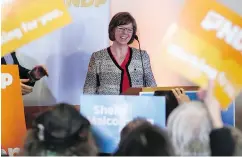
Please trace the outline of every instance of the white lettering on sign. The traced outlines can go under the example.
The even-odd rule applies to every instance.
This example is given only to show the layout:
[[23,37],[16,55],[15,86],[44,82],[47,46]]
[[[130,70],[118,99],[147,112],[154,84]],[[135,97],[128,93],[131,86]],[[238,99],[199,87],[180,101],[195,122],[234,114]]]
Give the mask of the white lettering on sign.
[[168,53],[174,57],[187,63],[191,64],[192,66],[197,68],[207,75],[206,76],[210,79],[213,80],[217,79],[219,84],[223,89],[226,94],[232,99],[234,99],[236,92],[236,91],[233,85],[230,81],[226,76],[224,72],[219,72],[218,70],[206,63],[205,59],[193,55],[194,53],[186,51],[181,47],[177,45],[173,44],[168,47]]
[[45,26],[48,24],[61,17],[65,14],[64,13],[62,10],[55,9],[47,13],[40,17],[37,17],[37,18],[30,21],[26,21],[21,22],[20,26],[17,28],[12,29],[14,30],[5,31],[3,30],[1,34],[2,39],[1,41],[1,45],[3,45],[13,40],[19,40],[24,37],[24,33],[25,34],[32,31],[37,29],[41,26]]
[[1,88],[4,89],[8,86],[10,86],[12,84],[13,80],[12,75],[8,73],[2,73],[1,76]]
[[224,40],[227,44],[231,46],[236,50],[242,52],[242,28],[239,26],[234,24],[229,20],[224,17],[220,14],[214,11],[209,11],[201,23],[202,28],[208,31],[216,31],[216,37],[219,39]]
[[11,30],[7,32],[3,30],[1,36],[2,37],[1,44],[2,45],[12,40],[19,39],[21,39],[23,36],[23,34],[20,28],[16,28],[16,29]]
[[191,64],[192,66],[197,68],[204,73],[205,73],[208,78],[212,80],[216,79],[217,73],[218,75],[218,70],[214,68],[208,64],[207,64],[205,59],[203,58],[198,57],[191,52],[187,52],[186,50],[179,46],[174,44],[170,44],[168,48],[168,53],[174,57],[187,63]]

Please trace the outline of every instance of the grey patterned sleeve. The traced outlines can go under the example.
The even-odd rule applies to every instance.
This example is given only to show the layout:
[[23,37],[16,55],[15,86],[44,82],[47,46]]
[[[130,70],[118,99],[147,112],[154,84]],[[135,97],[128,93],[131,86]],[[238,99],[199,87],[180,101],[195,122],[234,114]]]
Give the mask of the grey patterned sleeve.
[[90,59],[89,65],[88,67],[88,71],[86,77],[85,83],[84,85],[83,94],[96,94],[97,90],[97,72],[95,60],[95,53],[93,53]]
[[143,51],[143,61],[144,65],[145,77],[146,87],[156,87],[157,85],[155,79],[153,75],[152,68],[151,70],[150,58],[147,52],[145,51]]

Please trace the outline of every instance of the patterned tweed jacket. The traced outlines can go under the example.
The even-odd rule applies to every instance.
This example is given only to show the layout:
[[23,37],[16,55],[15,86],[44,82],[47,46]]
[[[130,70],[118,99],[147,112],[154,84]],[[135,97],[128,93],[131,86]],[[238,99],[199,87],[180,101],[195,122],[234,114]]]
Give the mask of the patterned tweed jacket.
[[[90,60],[87,74],[84,86],[84,94],[92,94],[113,95],[118,95],[122,93],[122,81],[123,69],[120,67],[111,53],[110,47],[93,53]],[[143,74],[142,64],[141,60],[140,51],[134,48],[130,48],[130,57],[126,67],[128,74],[130,85],[132,87],[144,87],[146,84],[146,87],[156,87],[156,83],[151,69],[150,60],[149,56],[146,51],[142,51],[143,64],[144,68],[144,75]],[[144,80],[143,77],[144,76]]]

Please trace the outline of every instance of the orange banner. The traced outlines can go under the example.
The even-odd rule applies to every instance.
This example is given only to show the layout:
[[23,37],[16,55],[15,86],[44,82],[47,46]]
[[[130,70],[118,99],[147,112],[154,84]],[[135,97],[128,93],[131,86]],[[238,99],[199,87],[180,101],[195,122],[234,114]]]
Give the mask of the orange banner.
[[13,0],[9,1],[3,1],[1,5],[2,7],[2,18],[1,47],[2,48],[1,57],[8,53],[15,50],[20,47],[36,39],[57,29],[62,27],[71,22],[71,18],[65,5],[63,0],[51,0],[51,2],[48,0]]
[[227,109],[228,106],[241,90],[242,86],[242,17],[215,1],[211,0],[196,1],[192,0],[187,0],[185,7],[177,24],[172,26],[165,39],[164,43],[165,45],[162,51],[163,55],[162,58],[165,63],[182,75],[194,82],[203,87],[207,85],[207,81],[211,79],[215,81],[215,96],[223,109]]
[[22,148],[24,140],[26,133],[26,127],[24,113],[24,107],[22,99],[20,84],[20,81],[18,71],[18,66],[14,65],[2,65],[1,68],[2,71],[1,76],[1,93],[2,91],[1,99],[2,97],[1,106],[1,150],[2,154],[8,154],[9,156],[16,155],[20,152],[20,148]]

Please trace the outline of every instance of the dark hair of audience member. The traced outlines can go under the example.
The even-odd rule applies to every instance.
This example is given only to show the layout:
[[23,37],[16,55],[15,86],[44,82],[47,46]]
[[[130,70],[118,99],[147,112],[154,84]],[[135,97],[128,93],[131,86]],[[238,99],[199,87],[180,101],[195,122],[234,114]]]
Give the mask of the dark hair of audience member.
[[114,156],[169,156],[173,155],[173,148],[169,140],[167,133],[163,130],[157,126],[145,123],[146,124],[141,124],[141,125],[134,129],[120,142],[118,150],[114,153]]
[[29,132],[25,142],[23,155],[28,156],[55,156],[59,155],[64,156],[92,156],[97,155],[97,149],[91,134],[90,129],[90,124],[88,120],[83,116],[78,111],[74,106],[63,103],[56,105],[53,109],[43,113],[34,120],[33,127]]
[[175,96],[172,92],[173,91],[155,91],[154,94],[154,96],[163,96],[165,97],[166,105],[166,122],[167,124],[167,120],[170,114],[179,104]]
[[120,144],[122,140],[131,132],[136,128],[140,126],[141,125],[145,124],[148,125],[152,125],[151,123],[144,118],[138,117],[134,119],[127,124],[125,126],[121,131],[120,136]]

